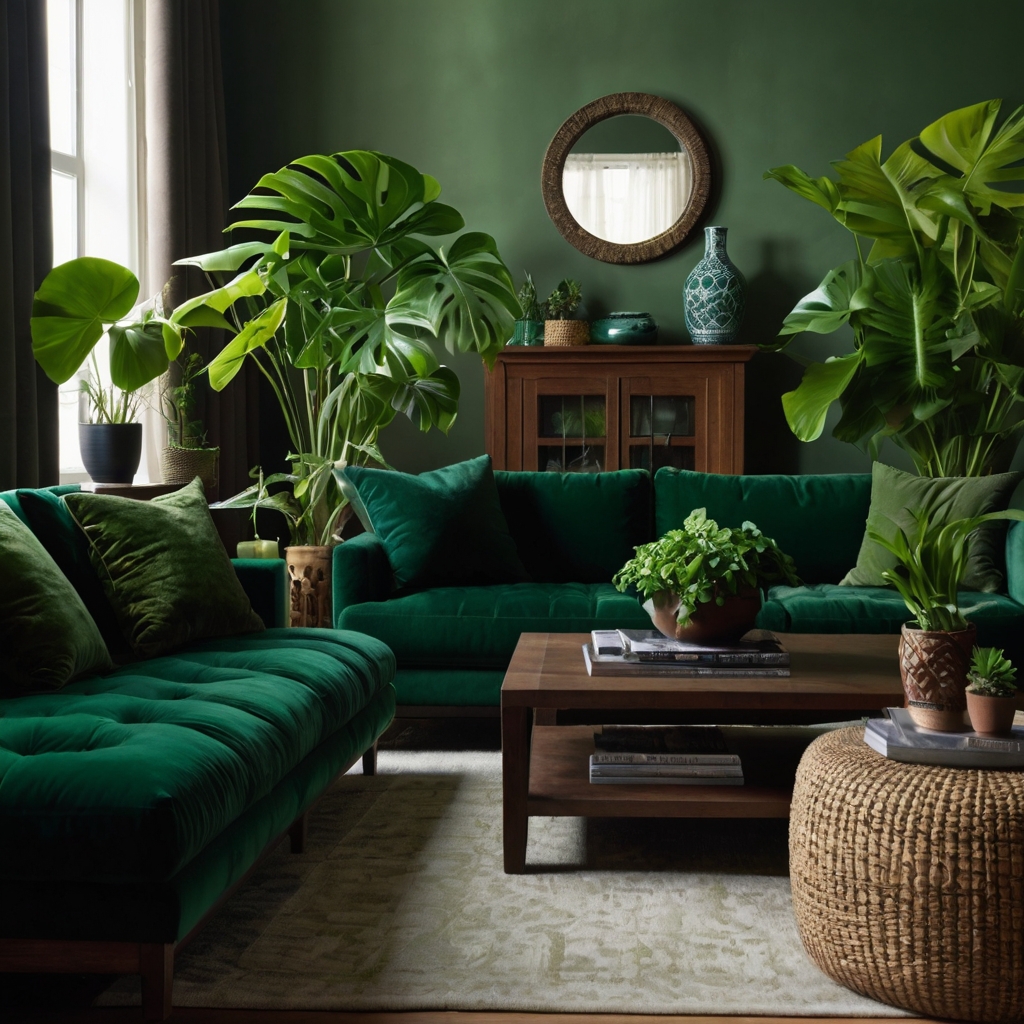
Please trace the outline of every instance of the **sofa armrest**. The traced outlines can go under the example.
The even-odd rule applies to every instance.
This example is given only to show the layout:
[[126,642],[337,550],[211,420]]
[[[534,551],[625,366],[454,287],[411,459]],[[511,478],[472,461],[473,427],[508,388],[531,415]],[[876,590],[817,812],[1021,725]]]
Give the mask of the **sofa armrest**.
[[332,568],[333,580],[333,608],[334,624],[337,629],[340,615],[346,607],[371,601],[385,600],[393,590],[393,575],[383,544],[375,534],[363,533],[334,547]]
[[1010,522],[1007,533],[1005,547],[1006,569],[1006,587],[1008,595],[1018,602],[1024,604],[1024,522]]
[[261,617],[268,628],[287,626],[289,621],[289,591],[287,567],[284,559],[232,559],[232,564],[255,612]]

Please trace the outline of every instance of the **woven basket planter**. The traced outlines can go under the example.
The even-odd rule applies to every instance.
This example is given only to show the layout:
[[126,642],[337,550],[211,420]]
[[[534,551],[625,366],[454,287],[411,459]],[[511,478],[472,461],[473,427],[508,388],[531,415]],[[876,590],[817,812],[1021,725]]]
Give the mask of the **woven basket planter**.
[[790,818],[790,870],[794,911],[803,943],[811,959],[833,980],[868,997],[924,1016],[986,1022],[1021,1021],[1024,1011],[1024,773],[908,765],[885,759],[863,743],[863,728],[849,728],[823,735],[806,750],[797,773]]
[[219,448],[205,449],[197,449],[169,446],[163,449],[162,458],[164,482],[174,484],[187,484],[199,476],[206,488],[214,488],[218,481],[218,468]]
[[965,693],[972,652],[976,637],[976,626],[970,622],[967,629],[955,632],[927,631],[911,628],[906,624],[902,626],[899,647],[900,670],[909,713],[915,722],[925,728],[941,731],[959,731],[964,729],[964,712],[967,706]]
[[585,345],[589,343],[590,334],[589,322],[580,320],[546,320],[544,328],[544,347],[569,347]]

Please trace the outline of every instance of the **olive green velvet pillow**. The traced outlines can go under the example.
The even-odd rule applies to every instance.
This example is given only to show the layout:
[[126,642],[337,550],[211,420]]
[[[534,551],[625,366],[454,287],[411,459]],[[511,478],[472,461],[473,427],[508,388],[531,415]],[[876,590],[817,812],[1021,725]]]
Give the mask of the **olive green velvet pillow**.
[[[910,509],[928,509],[941,523],[1006,509],[1016,486],[1021,479],[1021,473],[1006,473],[980,477],[922,477],[876,462],[873,466],[870,504],[865,533],[855,567],[841,581],[841,585],[866,586],[886,586],[880,573],[895,566],[895,557],[869,538],[867,531],[872,529],[884,536],[895,537],[898,528],[908,529],[913,523]],[[1004,521],[984,524],[970,539],[968,563],[961,589],[993,593],[1005,592],[1005,541],[1007,525]]]
[[0,502],[0,692],[8,696],[25,691],[43,688],[59,688],[79,676],[109,671],[113,664],[95,623],[72,586],[39,541],[4,502]]
[[254,613],[212,522],[201,481],[196,480],[182,489],[147,502],[106,495],[84,493],[70,494],[64,498],[72,516],[90,543],[90,557],[128,643],[139,657],[155,657],[202,638],[228,636],[263,630],[262,620]]
[[523,566],[502,511],[489,456],[485,456],[417,475],[355,466],[334,470],[341,488],[365,528],[380,537],[399,588],[414,588],[526,581],[531,578]]

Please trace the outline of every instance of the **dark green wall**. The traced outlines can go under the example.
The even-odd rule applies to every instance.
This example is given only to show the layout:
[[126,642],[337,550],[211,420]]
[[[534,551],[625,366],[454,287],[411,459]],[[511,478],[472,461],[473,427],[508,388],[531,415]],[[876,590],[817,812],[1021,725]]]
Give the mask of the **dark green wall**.
[[[886,153],[946,111],[996,96],[1015,106],[1024,96],[1020,74],[1024,11],[1021,0],[994,0],[976,9],[959,0],[862,0],[834,6],[808,0],[221,0],[231,179],[235,197],[245,193],[261,174],[307,152],[365,148],[391,153],[440,179],[444,199],[464,213],[468,228],[492,233],[517,281],[528,268],[543,289],[567,275],[581,280],[591,316],[613,309],[649,309],[670,341],[684,338],[680,287],[703,249],[699,239],[660,263],[625,268],[592,261],[567,245],[546,216],[538,183],[543,152],[556,129],[575,109],[604,94],[640,90],[668,97],[692,114],[712,141],[722,183],[711,223],[728,225],[730,254],[749,279],[748,311],[741,342],[770,339],[793,302],[817,283],[824,271],[852,254],[850,237],[822,211],[761,177],[765,168],[789,162],[817,175],[854,146],[882,132]],[[777,399],[799,379],[800,368],[785,356],[757,356],[748,371],[747,469],[755,472],[867,470],[867,457],[827,436],[808,446],[791,439]],[[476,358],[451,358],[464,386],[459,419],[449,435],[421,435],[405,422],[393,424],[382,438],[385,452],[398,468],[420,471],[483,451],[482,370]],[[802,339],[798,350],[821,357],[843,347],[836,339]],[[903,465],[899,453],[889,449],[886,459]]]

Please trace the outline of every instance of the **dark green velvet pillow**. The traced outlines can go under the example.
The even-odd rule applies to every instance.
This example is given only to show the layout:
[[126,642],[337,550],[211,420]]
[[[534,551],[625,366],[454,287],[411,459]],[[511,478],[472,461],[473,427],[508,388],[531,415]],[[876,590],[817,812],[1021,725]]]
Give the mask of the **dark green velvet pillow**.
[[498,499],[490,457],[485,456],[417,475],[355,466],[334,470],[340,486],[364,527],[381,539],[399,589],[524,581],[530,579],[519,558]]
[[[73,587],[98,627],[109,652],[116,662],[122,663],[133,659],[132,651],[121,631],[116,614],[105,593],[99,576],[91,561],[89,544],[60,495],[49,489],[22,489],[15,492],[24,517],[32,531]],[[76,490],[63,493],[78,493]]]
[[139,657],[156,657],[198,639],[250,633],[264,628],[239,582],[211,519],[201,481],[196,480],[182,489],[146,502],[113,496],[82,493],[66,495],[65,503],[90,544],[90,556],[128,644]]
[[[907,529],[913,522],[910,509],[928,509],[941,523],[1006,509],[1014,490],[1022,475],[1018,473],[1006,473],[980,477],[920,477],[877,462],[873,464],[871,498],[865,533],[856,565],[841,581],[841,585],[864,586],[885,586],[881,571],[895,567],[895,558],[868,536],[867,529],[872,529],[884,536],[895,536],[899,528]],[[962,589],[993,593],[1005,592],[1005,542],[1007,525],[1004,521],[984,524],[970,540],[968,561]]]
[[72,586],[30,530],[5,503],[0,503],[0,692],[7,696],[32,689],[59,688],[79,676],[109,671],[113,664],[96,625]]

